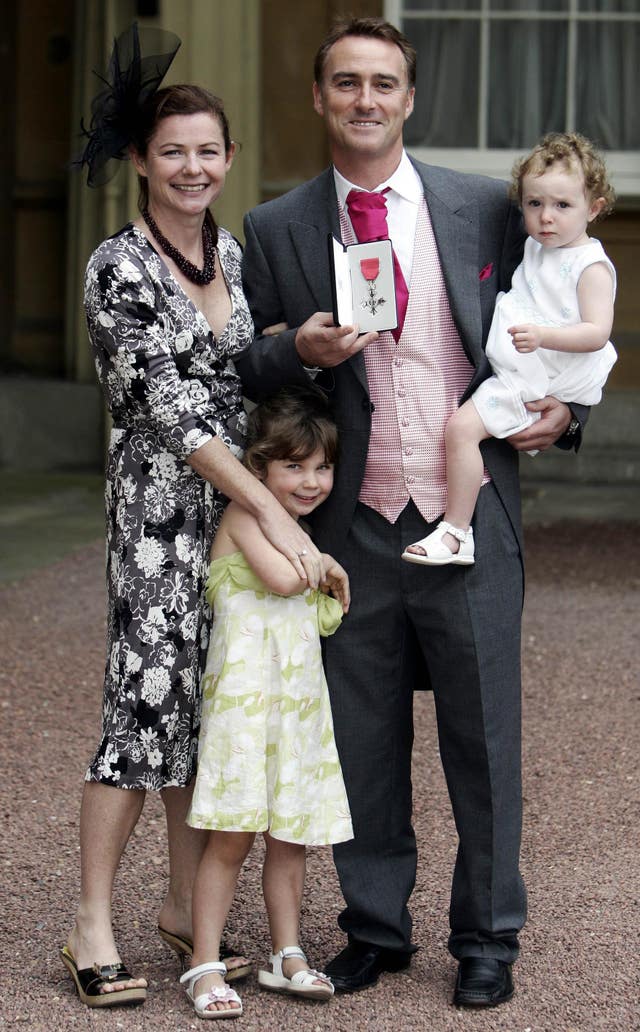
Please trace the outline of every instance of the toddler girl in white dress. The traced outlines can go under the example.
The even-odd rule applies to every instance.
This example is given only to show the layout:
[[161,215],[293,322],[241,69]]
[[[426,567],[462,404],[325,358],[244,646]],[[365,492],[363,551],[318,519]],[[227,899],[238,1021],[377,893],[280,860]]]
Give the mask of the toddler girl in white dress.
[[485,351],[494,372],[452,416],[445,431],[447,466],[447,505],[444,517],[432,533],[404,550],[402,558],[410,562],[432,565],[474,564],[474,541],[470,523],[483,478],[484,466],[479,444],[488,437],[505,438],[522,431],[540,417],[540,412],[528,410],[527,403],[551,396],[559,401],[591,405],[600,401],[604,384],[617,356],[609,337],[612,325],[616,280],[615,270],[599,242],[586,234],[587,225],[611,211],[613,196],[603,159],[588,140],[574,133],[555,133],[546,135],[534,150],[513,168],[512,189],[522,208],[527,233],[523,260],[514,273],[510,292],[499,295]]

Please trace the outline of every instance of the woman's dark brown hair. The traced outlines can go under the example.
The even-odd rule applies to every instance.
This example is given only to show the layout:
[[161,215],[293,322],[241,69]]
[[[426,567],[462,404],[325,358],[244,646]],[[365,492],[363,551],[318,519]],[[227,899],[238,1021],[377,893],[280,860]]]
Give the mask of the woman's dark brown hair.
[[[181,116],[208,113],[218,120],[222,131],[226,155],[231,150],[232,144],[228,122],[221,99],[202,87],[186,84],[177,84],[159,90],[153,93],[142,107],[132,136],[131,145],[140,157],[146,157],[148,146],[160,122],[164,119],[177,115]],[[139,195],[138,204],[141,211],[147,207],[149,199],[147,178],[138,175]]]

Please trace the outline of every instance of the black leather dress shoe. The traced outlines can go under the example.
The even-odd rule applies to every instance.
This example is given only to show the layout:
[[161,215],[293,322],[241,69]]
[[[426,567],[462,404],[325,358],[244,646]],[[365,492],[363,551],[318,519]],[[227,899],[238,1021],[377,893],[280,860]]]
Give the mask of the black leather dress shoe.
[[402,951],[390,950],[364,941],[352,940],[325,968],[326,974],[330,977],[337,992],[355,992],[373,986],[377,981],[380,974],[385,971],[396,972],[409,967],[413,951]]
[[453,1001],[455,1006],[484,1007],[496,1006],[509,1000],[513,996],[514,990],[510,964],[496,959],[477,957],[467,957],[460,961]]

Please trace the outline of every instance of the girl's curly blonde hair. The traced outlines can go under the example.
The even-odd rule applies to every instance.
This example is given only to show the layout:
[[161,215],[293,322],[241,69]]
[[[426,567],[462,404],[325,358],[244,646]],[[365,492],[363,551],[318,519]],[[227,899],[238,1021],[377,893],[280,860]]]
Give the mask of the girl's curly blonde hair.
[[554,132],[545,135],[528,155],[516,161],[512,169],[512,177],[510,190],[512,199],[522,204],[522,183],[525,175],[540,176],[550,167],[557,162],[561,163],[569,170],[582,172],[586,195],[591,199],[604,198],[605,204],[594,220],[601,219],[612,211],[615,200],[615,193],[609,181],[605,162],[603,157],[591,141],[576,132]]

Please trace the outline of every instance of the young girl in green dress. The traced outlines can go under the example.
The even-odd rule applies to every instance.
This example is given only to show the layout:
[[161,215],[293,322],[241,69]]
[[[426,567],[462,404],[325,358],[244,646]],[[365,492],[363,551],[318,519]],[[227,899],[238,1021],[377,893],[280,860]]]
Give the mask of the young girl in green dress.
[[[224,982],[225,966],[219,960],[220,936],[233,899],[239,873],[258,832],[264,833],[266,848],[262,883],[272,939],[271,971],[258,972],[261,986],[326,1001],[334,992],[326,975],[310,969],[298,942],[300,909],[305,875],[305,845],[335,844],[353,838],[348,803],[335,743],[328,691],[321,660],[320,635],[333,634],[350,605],[347,573],[330,555],[322,555],[321,591],[310,589],[265,537],[254,515],[232,501],[224,512],[212,549],[207,596],[215,615],[203,684],[203,705],[197,779],[187,823],[211,831],[197,875],[193,895],[194,944],[192,966],[181,978],[200,1018],[236,1017],[243,1012],[239,996]],[[323,396],[316,389],[287,387],[252,411],[245,463],[296,520],[307,516],[331,493],[338,435]]]

